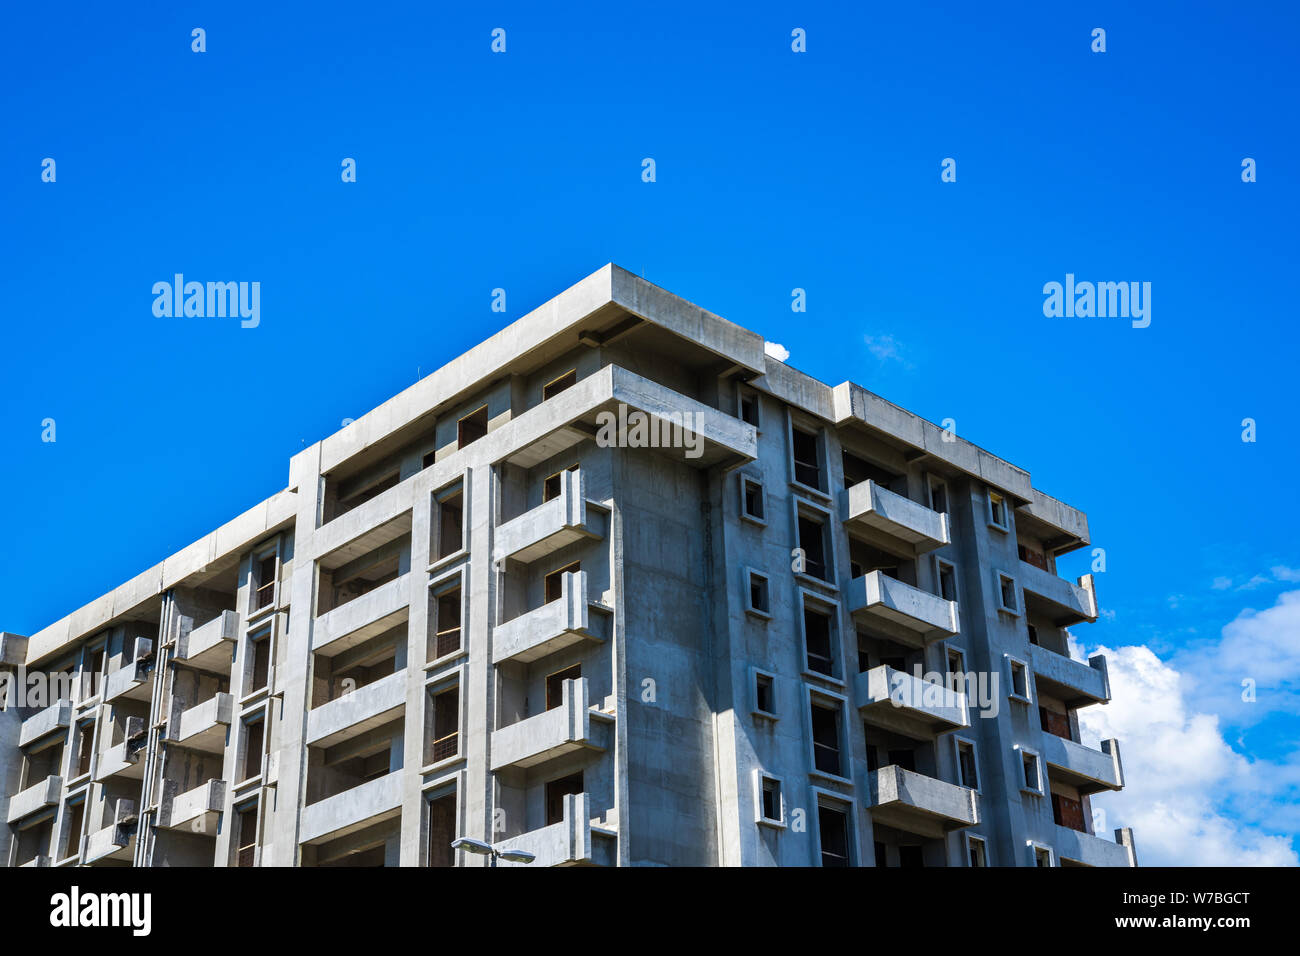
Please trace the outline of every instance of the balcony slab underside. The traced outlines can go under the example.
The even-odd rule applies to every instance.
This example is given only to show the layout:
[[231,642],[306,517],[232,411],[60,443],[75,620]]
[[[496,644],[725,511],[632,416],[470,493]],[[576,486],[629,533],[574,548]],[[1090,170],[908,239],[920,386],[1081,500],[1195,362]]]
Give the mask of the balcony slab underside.
[[933,510],[885,488],[870,479],[854,485],[841,492],[841,517],[848,529],[881,536],[890,540],[896,548],[913,557],[950,544],[950,536],[947,515]]
[[855,697],[864,720],[876,726],[917,739],[929,739],[970,725],[966,695],[943,685],[930,683],[910,674],[882,665],[855,676]]
[[929,837],[938,837],[952,830],[975,825],[979,822],[978,798],[973,790],[894,766],[886,766],[868,775],[872,818],[877,823]]
[[855,617],[879,628],[890,635],[908,643],[921,644],[954,636],[959,630],[957,604],[929,593],[876,570],[850,581],[846,588],[849,611]]

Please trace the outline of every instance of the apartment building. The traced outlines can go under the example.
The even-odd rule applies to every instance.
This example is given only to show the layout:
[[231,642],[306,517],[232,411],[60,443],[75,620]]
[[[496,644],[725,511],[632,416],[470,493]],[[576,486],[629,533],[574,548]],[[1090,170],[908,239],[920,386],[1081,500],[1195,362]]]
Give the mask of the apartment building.
[[158,565],[30,637],[0,634],[0,666],[24,697],[9,696],[0,717],[0,859],[14,866],[472,866],[495,859],[451,848],[458,836],[533,855],[532,865],[1136,866],[1132,833],[1094,834],[1090,797],[1124,786],[1118,743],[1082,744],[1077,711],[1110,698],[1105,659],[1071,660],[1065,628],[1096,619],[1094,582],[1059,578],[1056,556],[1090,544],[1085,515],[1033,488],[1028,473],[848,382],[828,387],[766,354],[764,339],[610,264],[333,435],[291,457],[286,488]]

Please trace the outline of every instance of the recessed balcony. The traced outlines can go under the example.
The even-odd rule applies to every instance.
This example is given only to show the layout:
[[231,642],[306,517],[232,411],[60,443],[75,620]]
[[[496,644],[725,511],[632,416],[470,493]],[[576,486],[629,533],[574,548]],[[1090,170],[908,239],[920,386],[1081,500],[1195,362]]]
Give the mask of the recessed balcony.
[[[1055,851],[1062,864],[1103,867],[1131,867],[1137,865],[1135,852],[1131,844],[1115,842],[1097,836],[1055,824]],[[1128,831],[1117,831],[1130,839],[1132,834]]]
[[319,616],[312,624],[312,652],[331,657],[350,649],[409,620],[410,588],[411,580],[408,572],[342,605]]
[[939,837],[952,830],[975,825],[979,822],[978,797],[974,790],[891,765],[870,773],[868,777],[872,818],[877,823],[925,836]]
[[1041,753],[1053,779],[1076,787],[1083,796],[1106,790],[1121,790],[1124,783],[1118,740],[1110,739],[1101,742],[1102,750],[1098,751],[1079,743],[1045,731],[1042,736]]
[[407,670],[403,669],[345,693],[337,698],[311,710],[308,714],[307,744],[318,747],[330,747],[390,722],[403,714],[406,702]]
[[578,750],[604,751],[609,745],[613,721],[609,715],[590,709],[588,678],[565,680],[562,685],[562,702],[559,706],[495,731],[491,739],[492,755],[491,770],[496,771],[510,767],[529,768]]
[[227,743],[228,730],[232,722],[234,711],[234,697],[228,693],[219,693],[208,700],[184,711],[180,716],[172,733],[171,742],[188,749],[211,753],[222,753]]
[[540,867],[586,865],[614,866],[616,861],[616,832],[592,822],[589,793],[564,795],[563,821],[495,843],[497,850],[519,850],[534,854],[534,862],[526,864],[500,860],[498,866],[519,866]]
[[19,746],[24,747],[50,734],[67,729],[71,722],[72,701],[64,699],[39,711],[22,722],[19,738]]
[[215,836],[225,800],[226,784],[224,780],[213,779],[196,788],[173,797],[169,809],[160,821],[159,826],[167,829],[182,830],[188,833]]
[[403,774],[395,771],[308,806],[302,809],[299,838],[302,844],[315,844],[325,842],[397,817],[401,814]]
[[902,550],[913,555],[918,555],[950,544],[948,516],[891,491],[872,480],[866,480],[853,485],[840,493],[840,517],[848,528],[874,532],[888,537]]
[[1102,655],[1093,655],[1086,664],[1054,652],[1040,645],[1030,645],[1030,662],[1035,674],[1035,682],[1041,692],[1058,698],[1070,707],[1107,702],[1110,698],[1110,691],[1106,658]]
[[591,603],[588,587],[588,577],[586,571],[566,572],[561,577],[561,597],[495,627],[492,632],[493,664],[500,664],[506,661],[531,662],[574,644],[586,641],[598,643],[608,639],[612,618],[612,611],[604,605]]
[[219,616],[192,630],[177,641],[175,661],[195,669],[210,673],[229,675],[231,670],[238,633],[239,616],[233,610],[223,610]]
[[47,807],[56,805],[61,797],[63,780],[60,776],[52,775],[10,797],[7,818],[7,823],[14,823]]
[[580,469],[561,473],[560,495],[497,527],[495,536],[494,561],[501,562],[510,559],[523,563],[532,562],[578,541],[599,539],[605,536],[608,523],[608,511],[586,500],[584,475]]
[[1018,562],[1018,576],[1025,595],[1026,609],[1048,618],[1056,627],[1064,627],[1083,622],[1094,622],[1097,617],[1097,605],[1093,575],[1084,575],[1074,584],[1049,571],[1023,560]]
[[941,684],[929,682],[884,664],[856,675],[854,693],[864,721],[876,726],[918,739],[927,739],[969,726],[968,706],[965,694]]
[[851,580],[847,587],[848,608],[853,615],[880,626],[892,635],[923,643],[954,636],[959,630],[958,604],[954,601],[949,601],[889,576],[878,570]]

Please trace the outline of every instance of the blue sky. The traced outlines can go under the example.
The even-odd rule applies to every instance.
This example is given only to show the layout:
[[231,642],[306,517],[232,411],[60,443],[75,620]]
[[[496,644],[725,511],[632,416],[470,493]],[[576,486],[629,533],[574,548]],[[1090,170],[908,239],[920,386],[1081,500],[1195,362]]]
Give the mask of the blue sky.
[[[1108,564],[1097,585],[1107,617],[1074,633],[1084,649],[1110,648],[1113,672],[1169,705],[1158,734],[1127,720],[1130,791],[1103,799],[1111,825],[1136,825],[1143,862],[1204,862],[1156,831],[1154,808],[1218,838],[1226,862],[1296,862],[1300,663],[1300,589],[1294,305],[1296,190],[1297,15],[1292,5],[1128,4],[750,5],[736,12],[665,2],[647,6],[492,4],[475,10],[376,2],[354,5],[141,2],[54,16],[41,7],[15,6],[0,41],[0,191],[5,249],[0,291],[7,310],[0,410],[0,628],[31,634],[284,486],[289,457],[610,260],[786,346],[793,366],[831,383],[851,379],[1030,470],[1038,487],[1085,509]],[[262,323],[154,317],[150,287],[179,271],[194,279],[260,281]],[[1152,283],[1152,322],[1044,317],[1042,286],[1070,272],[1082,279]],[[1143,779],[1135,733],[1157,749],[1196,748],[1199,777]],[[1089,570],[1083,552],[1061,563],[1069,576]],[[358,182],[340,182],[342,158],[357,160]],[[494,27],[508,31],[505,55],[488,49]],[[1240,702],[1240,680],[1255,676],[1257,701]],[[790,312],[794,287],[807,290],[807,314]],[[957,160],[957,182],[939,182],[943,158]],[[1242,158],[1257,160],[1258,182],[1241,182]],[[807,30],[807,53],[790,51],[793,28]],[[1092,28],[1107,30],[1105,54],[1090,51]],[[192,28],[206,29],[207,52],[191,52]],[[507,291],[506,315],[489,310],[496,287]],[[57,182],[41,182],[43,158],[56,159]],[[1240,440],[1245,417],[1257,420],[1258,441]],[[643,158],[655,159],[657,182],[641,182]],[[40,441],[44,418],[55,419],[57,442]]]

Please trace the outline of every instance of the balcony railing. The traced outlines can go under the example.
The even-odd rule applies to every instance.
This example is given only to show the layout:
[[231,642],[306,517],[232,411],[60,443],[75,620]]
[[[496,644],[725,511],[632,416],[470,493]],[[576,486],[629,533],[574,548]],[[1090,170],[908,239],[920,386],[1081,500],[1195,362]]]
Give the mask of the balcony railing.
[[175,661],[205,672],[229,675],[231,670],[238,633],[239,616],[233,610],[224,610],[217,617],[194,629],[178,640]]
[[1028,609],[1042,614],[1050,619],[1056,627],[1062,627],[1087,621],[1095,621],[1097,617],[1097,605],[1093,575],[1084,575],[1074,584],[1046,570],[1022,560],[1018,562],[1018,573]]
[[870,773],[868,777],[873,821],[924,836],[938,837],[951,830],[976,825],[979,821],[978,796],[974,790],[891,765]]
[[318,617],[312,624],[312,647],[314,652],[330,657],[360,644],[399,625],[409,617],[410,590],[411,578],[407,572],[384,584]]
[[1060,699],[1069,707],[1106,702],[1110,699],[1110,691],[1106,658],[1102,655],[1095,655],[1085,664],[1054,652],[1040,645],[1030,645],[1030,662],[1035,674],[1035,681],[1040,690]]
[[576,865],[615,865],[616,832],[592,823],[590,794],[586,793],[564,795],[563,818],[560,822],[523,833],[495,844],[498,849],[522,850],[533,854],[535,858],[531,864],[513,863],[501,859],[499,866],[519,866],[542,867]]
[[891,491],[868,479],[842,491],[840,502],[841,517],[847,526],[878,532],[903,545],[914,554],[919,554],[945,546],[950,542],[948,516]]
[[495,731],[491,739],[492,753],[491,770],[496,771],[509,767],[528,768],[582,749],[602,751],[608,746],[610,721],[609,715],[589,710],[589,680],[585,677],[563,681],[562,702],[559,706]]
[[196,788],[173,797],[168,812],[160,824],[165,828],[206,835],[215,835],[225,801],[226,785],[225,780],[213,779]]
[[227,693],[218,693],[210,699],[182,712],[173,732],[172,741],[188,749],[211,753],[223,752],[227,743],[228,729],[232,722],[234,711],[234,697]]
[[965,694],[942,684],[932,683],[884,665],[857,674],[855,681],[855,698],[866,722],[917,739],[929,739],[941,734],[969,726],[968,706]]
[[593,606],[590,601],[587,571],[567,572],[561,576],[561,597],[495,627],[492,632],[493,664],[509,661],[531,662],[574,644],[586,641],[598,643],[608,638],[611,615],[604,605]]
[[1087,795],[1105,790],[1118,790],[1123,788],[1124,782],[1118,740],[1110,739],[1101,742],[1102,750],[1098,751],[1077,742],[1049,733],[1043,733],[1041,746],[1043,759],[1048,766],[1051,777],[1076,787],[1082,795]]
[[848,605],[851,613],[871,620],[895,635],[915,641],[924,642],[950,637],[959,632],[958,602],[949,601],[889,576],[878,570],[852,580],[848,586]]
[[496,562],[512,559],[519,562],[531,562],[554,552],[577,541],[604,538],[609,516],[605,509],[588,502],[585,496],[584,473],[580,470],[562,472],[560,494],[496,528],[493,556]]
[[405,709],[407,672],[405,668],[346,693],[341,696],[310,711],[308,715],[307,744],[319,747],[328,747],[351,739],[400,717]]
[[52,775],[10,797],[7,819],[7,823],[14,823],[43,809],[57,804],[61,796],[63,780],[60,776]]
[[1130,867],[1138,865],[1131,830],[1116,830],[1117,842],[1059,825],[1054,827],[1055,839],[1054,848],[1059,859],[1066,864],[1105,867]]
[[54,732],[68,729],[71,719],[72,705],[70,700],[65,699],[41,710],[24,720],[20,729],[19,746],[24,747]]
[[302,809],[299,840],[305,844],[321,843],[394,818],[401,813],[403,773],[390,773],[308,806]]

